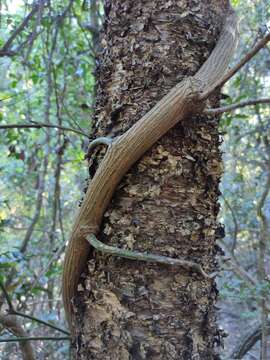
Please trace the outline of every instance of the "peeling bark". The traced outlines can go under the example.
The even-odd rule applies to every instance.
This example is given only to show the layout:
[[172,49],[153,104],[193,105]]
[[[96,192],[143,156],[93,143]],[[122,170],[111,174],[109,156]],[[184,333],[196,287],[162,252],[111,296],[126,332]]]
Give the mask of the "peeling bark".
[[[216,324],[215,305],[217,290],[214,282],[183,269],[172,268],[166,265],[138,262],[94,253],[88,265],[88,273],[79,289],[81,296],[76,298],[77,324],[77,359],[218,359],[216,348],[220,343],[221,334]],[[150,252],[196,262],[209,272],[217,271],[215,257],[218,249],[214,243],[220,232],[216,218],[218,211],[218,184],[222,171],[217,118],[203,115],[189,117],[177,125],[158,141],[128,173],[119,186],[105,215],[99,237],[104,243],[131,250]],[[101,44],[103,48],[97,73],[97,95],[94,136],[105,136],[114,137],[120,135],[134,124],[177,84],[185,77],[194,75],[208,57],[216,42],[228,7],[228,1],[149,1],[114,0],[105,2],[106,22]],[[219,95],[217,92],[209,101],[211,107],[219,107]],[[97,153],[95,159],[91,159],[90,172],[94,173],[100,157]]]

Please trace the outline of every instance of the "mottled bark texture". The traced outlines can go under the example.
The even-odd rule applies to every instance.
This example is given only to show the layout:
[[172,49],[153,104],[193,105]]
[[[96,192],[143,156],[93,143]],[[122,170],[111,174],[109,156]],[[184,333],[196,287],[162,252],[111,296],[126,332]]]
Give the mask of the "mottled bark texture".
[[[95,253],[88,266],[88,273],[79,289],[81,295],[77,299],[77,359],[208,359],[218,359],[216,348],[220,341],[220,334],[216,324],[215,305],[217,290],[213,280],[205,279],[198,274],[165,265],[145,263]],[[207,116],[197,116],[188,118],[168,132],[131,170],[120,184],[104,217],[99,239],[105,243],[119,247],[174,257],[180,257],[197,262],[209,273],[216,270],[216,251],[215,241],[221,232],[216,219],[218,211],[218,185],[222,170],[221,158],[219,148],[218,119]],[[101,41],[102,50],[97,71],[97,98],[94,125],[94,137],[120,135],[152,108],[170,89],[185,77],[194,74],[208,57],[216,42],[221,29],[228,4],[226,0],[199,1],[195,0],[140,0],[112,0],[105,2],[106,21]],[[93,176],[99,157],[97,153],[91,160],[90,171]],[[211,107],[218,107],[218,95],[211,97]]]

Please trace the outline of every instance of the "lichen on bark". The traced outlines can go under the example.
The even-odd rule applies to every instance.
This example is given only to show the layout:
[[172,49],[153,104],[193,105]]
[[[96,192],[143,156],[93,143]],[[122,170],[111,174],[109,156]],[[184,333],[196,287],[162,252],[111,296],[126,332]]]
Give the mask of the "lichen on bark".
[[[78,318],[78,345],[77,358],[85,359],[218,359],[216,347],[220,342],[220,335],[215,319],[215,303],[217,292],[214,281],[201,278],[198,274],[160,264],[147,264],[94,253],[88,265],[88,272],[80,289],[80,303],[77,308]],[[219,191],[218,185],[222,170],[219,147],[218,118],[206,116],[194,116],[184,120],[158,141],[128,173],[119,186],[109,207],[106,212],[99,237],[104,243],[133,250],[150,252],[197,262],[209,273],[216,270],[216,238],[220,232],[217,220]],[[176,1],[148,0],[144,1],[113,0],[105,2],[105,24],[101,42],[102,50],[97,71],[97,95],[93,137],[120,135],[134,124],[180,81],[196,72],[209,55],[217,40],[228,5],[228,1]],[[211,106],[218,107],[218,93],[210,98]],[[97,161],[90,161],[91,174]]]

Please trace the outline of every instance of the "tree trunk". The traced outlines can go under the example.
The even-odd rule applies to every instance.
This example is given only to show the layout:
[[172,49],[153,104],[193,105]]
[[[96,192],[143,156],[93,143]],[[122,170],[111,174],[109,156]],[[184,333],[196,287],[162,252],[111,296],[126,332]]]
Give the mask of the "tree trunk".
[[[216,323],[215,305],[217,290],[214,281],[183,269],[166,265],[145,263],[94,253],[88,267],[88,272],[76,300],[77,310],[77,359],[122,359],[218,359],[217,348],[222,338]],[[194,116],[186,119],[169,131],[128,173],[119,186],[105,215],[99,238],[104,243],[124,248],[189,260],[199,263],[206,272],[211,273],[217,270],[215,256],[218,250],[214,240],[223,233],[216,219],[218,211],[218,186],[222,168],[219,146],[218,119],[207,116]],[[182,79],[195,73],[208,57],[217,40],[229,5],[227,0],[192,1],[134,0],[105,0],[105,24],[101,42],[102,52],[97,72],[97,96],[94,126],[94,136],[118,136],[128,129],[148,111]],[[90,174],[94,173],[102,154],[96,153],[90,164]],[[219,94],[215,94],[210,101],[212,107],[218,107]]]

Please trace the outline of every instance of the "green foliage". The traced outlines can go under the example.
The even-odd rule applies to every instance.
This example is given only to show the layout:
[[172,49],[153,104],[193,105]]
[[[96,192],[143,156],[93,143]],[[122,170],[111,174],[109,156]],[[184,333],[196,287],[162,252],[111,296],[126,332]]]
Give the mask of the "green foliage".
[[232,0],[231,2],[233,6],[238,6],[240,2],[240,0]]
[[[226,324],[226,329],[229,334],[227,346],[230,348],[234,344],[235,332],[231,327],[236,326],[239,333],[244,333],[245,329],[241,328],[241,321],[245,327],[252,327],[255,321],[259,319],[261,315],[260,300],[264,297],[269,297],[270,291],[269,281],[262,280],[261,270],[259,266],[262,255],[261,246],[263,237],[266,241],[267,245],[264,251],[265,265],[267,264],[269,255],[269,237],[270,203],[268,193],[261,210],[265,217],[267,229],[265,234],[263,222],[258,215],[258,209],[260,202],[267,187],[267,180],[269,172],[269,122],[270,114],[269,105],[260,105],[242,108],[223,115],[221,122],[221,130],[225,133],[223,146],[225,169],[221,188],[223,196],[221,200],[222,210],[220,215],[221,221],[225,224],[226,236],[221,246],[225,246],[227,254],[232,259],[225,267],[231,270],[224,273],[219,285],[221,296],[221,307],[230,311],[231,318],[222,320]],[[228,105],[249,99],[268,97],[269,93],[269,49],[265,48],[234,77],[224,92],[229,94],[223,105]],[[243,53],[247,52],[264,33],[265,29],[262,25],[267,24],[270,12],[270,5],[268,1],[253,2],[240,0],[232,2],[242,20],[240,24],[240,43],[236,60],[240,58]],[[239,268],[252,278],[252,282],[244,275],[240,276]]]
[[[55,128],[13,128],[0,131],[0,175],[0,244],[2,253],[0,255],[0,282],[6,284],[6,288],[16,308],[22,309],[26,312],[42,313],[44,319],[64,324],[62,307],[59,301],[60,284],[64,247],[84,185],[82,181],[87,177],[87,171],[84,161],[84,155],[88,145],[88,137]],[[13,40],[10,50],[19,52],[13,57],[0,57],[2,71],[0,75],[0,125],[44,123],[78,130],[87,133],[90,129],[95,82],[93,71],[95,66],[93,36],[84,26],[94,19],[96,28],[101,25],[100,14],[90,14],[89,9],[84,9],[81,1],[63,1],[57,0],[46,3],[39,19],[35,14],[23,31]],[[1,14],[0,47],[2,47],[15,29],[19,26],[32,7],[21,2],[6,1],[6,5],[2,2]],[[67,343],[48,344],[48,359],[67,359]],[[23,250],[24,240],[27,246]],[[27,326],[32,326],[29,319]]]

